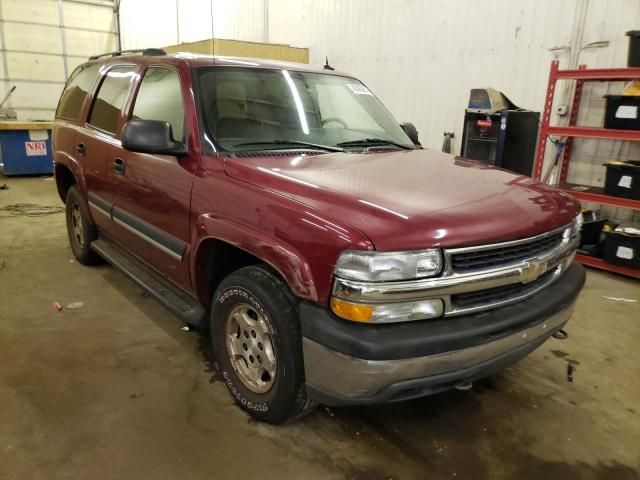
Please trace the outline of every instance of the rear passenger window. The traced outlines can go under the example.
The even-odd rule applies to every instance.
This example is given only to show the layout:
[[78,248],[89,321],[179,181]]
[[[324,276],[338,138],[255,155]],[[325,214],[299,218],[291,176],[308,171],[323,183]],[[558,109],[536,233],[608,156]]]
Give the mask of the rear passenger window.
[[184,128],[184,109],[180,82],[176,71],[167,68],[151,67],[146,70],[136,98],[132,115],[132,119],[158,120],[170,123],[175,140],[182,140]]
[[56,118],[74,121],[78,120],[81,112],[82,106],[97,75],[100,65],[96,63],[81,65],[72,73],[62,94],[56,112]]
[[134,67],[117,67],[109,70],[105,76],[99,89],[88,121],[89,125],[108,133],[115,134],[122,108],[127,98],[132,80],[134,76]]

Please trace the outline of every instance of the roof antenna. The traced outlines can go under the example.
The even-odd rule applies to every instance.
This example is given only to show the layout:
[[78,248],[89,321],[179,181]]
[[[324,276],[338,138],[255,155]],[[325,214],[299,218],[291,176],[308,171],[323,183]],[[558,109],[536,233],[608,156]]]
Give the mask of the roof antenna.
[[323,68],[325,69],[323,70],[328,70],[333,71],[336,69],[331,66],[330,67],[328,60],[328,56],[326,56],[326,62]]

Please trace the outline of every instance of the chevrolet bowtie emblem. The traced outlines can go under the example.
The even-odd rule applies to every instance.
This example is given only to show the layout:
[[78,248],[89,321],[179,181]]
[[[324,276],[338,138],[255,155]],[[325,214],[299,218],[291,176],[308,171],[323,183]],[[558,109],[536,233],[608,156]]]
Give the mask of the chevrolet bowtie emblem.
[[526,266],[521,269],[521,282],[526,284],[531,282],[539,278],[542,274],[546,272],[547,268],[547,262],[528,262]]

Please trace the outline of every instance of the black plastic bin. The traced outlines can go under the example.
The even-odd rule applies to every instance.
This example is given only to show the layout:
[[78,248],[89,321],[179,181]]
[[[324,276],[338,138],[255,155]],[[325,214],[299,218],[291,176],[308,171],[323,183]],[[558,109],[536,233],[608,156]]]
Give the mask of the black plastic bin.
[[634,235],[621,232],[614,232],[607,232],[604,244],[604,260],[610,263],[635,268],[640,268],[640,235]]
[[629,43],[628,56],[627,67],[640,67],[640,30],[633,30],[626,32],[626,35],[629,36]]
[[605,194],[618,197],[622,197],[631,199],[640,200],[640,160],[628,160],[624,162],[613,161],[605,164],[606,168],[605,189],[604,187]]
[[604,128],[609,129],[636,130],[640,130],[640,96],[618,95],[605,95],[606,103]]
[[582,227],[581,232],[581,238],[579,247],[582,247],[586,245],[597,245],[600,241],[601,236],[602,232],[604,226],[607,221],[606,219],[597,220],[585,221]]

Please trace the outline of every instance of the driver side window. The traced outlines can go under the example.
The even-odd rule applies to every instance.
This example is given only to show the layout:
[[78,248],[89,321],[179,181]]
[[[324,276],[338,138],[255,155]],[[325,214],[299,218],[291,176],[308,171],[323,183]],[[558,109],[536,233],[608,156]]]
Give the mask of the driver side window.
[[177,72],[169,68],[157,67],[149,67],[145,72],[135,102],[132,114],[132,119],[154,120],[165,121],[171,125],[174,139],[178,141],[184,140],[184,122],[185,114],[181,87]]

